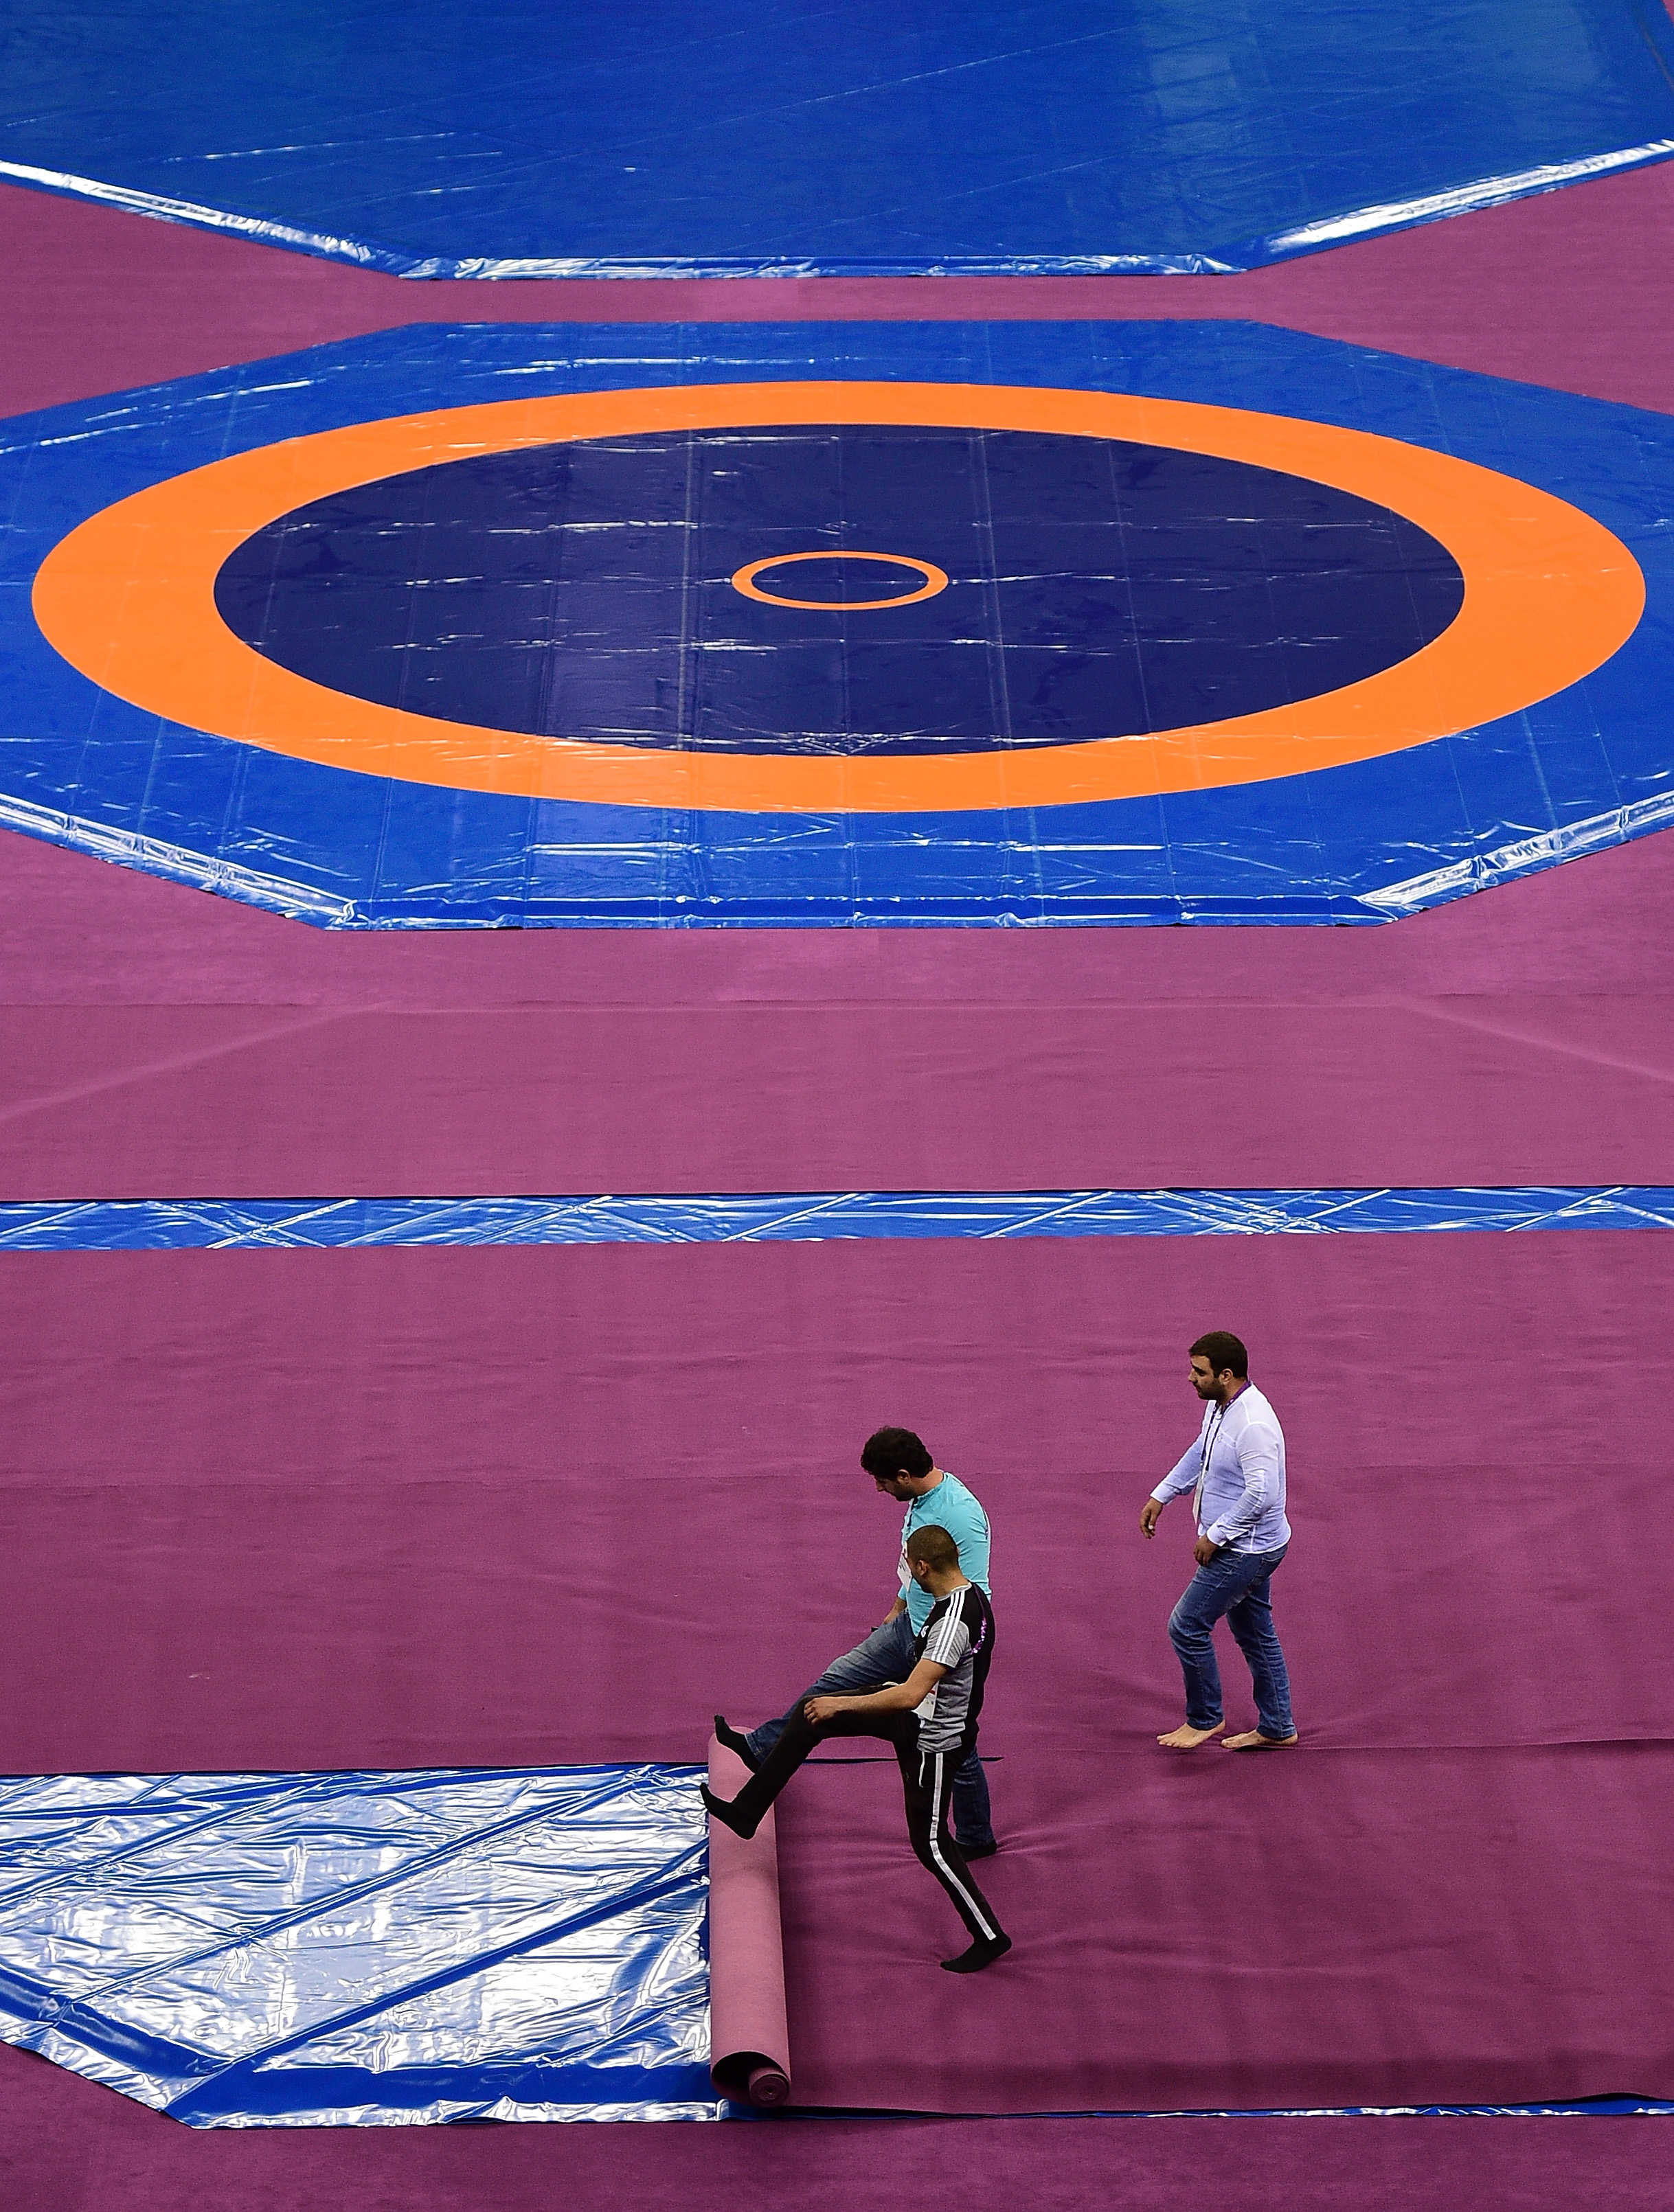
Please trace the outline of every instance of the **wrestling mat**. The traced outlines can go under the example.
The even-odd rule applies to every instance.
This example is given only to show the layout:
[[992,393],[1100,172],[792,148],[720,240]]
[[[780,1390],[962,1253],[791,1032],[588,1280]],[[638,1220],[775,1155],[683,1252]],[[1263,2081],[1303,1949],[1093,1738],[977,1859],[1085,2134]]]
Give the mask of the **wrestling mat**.
[[1258,327],[1012,325],[738,329],[413,328],[15,422],[0,459],[9,726],[0,755],[0,819],[38,835],[331,927],[1383,921],[1659,826],[1674,810],[1661,714],[1674,604],[1674,437],[1663,417]]

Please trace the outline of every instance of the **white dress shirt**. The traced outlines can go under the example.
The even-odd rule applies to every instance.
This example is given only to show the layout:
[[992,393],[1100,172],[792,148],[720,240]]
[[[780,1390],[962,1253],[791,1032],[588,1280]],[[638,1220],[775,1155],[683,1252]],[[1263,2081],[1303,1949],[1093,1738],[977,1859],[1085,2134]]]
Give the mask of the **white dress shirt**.
[[1289,1541],[1292,1531],[1285,1513],[1286,1486],[1285,1443],[1279,1420],[1262,1391],[1247,1383],[1228,1404],[1206,1403],[1199,1437],[1151,1495],[1160,1503],[1195,1490],[1194,1510],[1199,1533],[1217,1547],[1246,1553],[1273,1553]]

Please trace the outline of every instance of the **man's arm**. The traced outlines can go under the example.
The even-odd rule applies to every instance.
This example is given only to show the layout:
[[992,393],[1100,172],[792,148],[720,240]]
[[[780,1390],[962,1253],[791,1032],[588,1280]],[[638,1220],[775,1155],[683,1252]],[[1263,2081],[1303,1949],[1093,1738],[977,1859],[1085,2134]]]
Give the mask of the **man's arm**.
[[849,1696],[823,1696],[807,1699],[803,1706],[806,1717],[816,1725],[837,1717],[839,1713],[909,1711],[918,1706],[950,1668],[925,1658],[918,1662],[906,1682],[867,1694]]
[[1177,1464],[1152,1492],[1141,1509],[1141,1531],[1147,1538],[1152,1537],[1162,1508],[1170,1499],[1195,1487],[1199,1470],[1200,1445],[1190,1447]]
[[887,1626],[900,1617],[907,1609],[906,1599],[904,1595],[898,1594],[895,1602],[885,1617],[883,1625]]
[[1266,1424],[1253,1420],[1233,1443],[1245,1484],[1239,1498],[1204,1532],[1205,1540],[1218,1549],[1223,1548],[1254,1526],[1275,1502],[1278,1495],[1280,1457],[1277,1434]]

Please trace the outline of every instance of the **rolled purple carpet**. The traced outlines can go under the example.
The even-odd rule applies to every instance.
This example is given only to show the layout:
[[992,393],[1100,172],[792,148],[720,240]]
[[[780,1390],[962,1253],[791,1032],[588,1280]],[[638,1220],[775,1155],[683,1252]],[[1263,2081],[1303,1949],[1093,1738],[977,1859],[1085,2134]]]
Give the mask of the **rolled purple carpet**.
[[[709,1823],[711,2023],[711,2078],[718,2092],[733,2100],[771,2106],[789,2101],[790,2070],[775,1824],[770,1810],[753,1838],[746,1842],[719,1821]],[[720,1798],[733,1798],[749,1777],[742,1760],[712,1737],[708,1750],[709,1786]]]

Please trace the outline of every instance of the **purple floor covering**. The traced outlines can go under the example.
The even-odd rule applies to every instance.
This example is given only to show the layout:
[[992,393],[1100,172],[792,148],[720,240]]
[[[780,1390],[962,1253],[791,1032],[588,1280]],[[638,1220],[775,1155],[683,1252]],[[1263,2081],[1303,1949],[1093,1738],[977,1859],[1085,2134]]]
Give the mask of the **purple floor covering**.
[[[602,1741],[697,1759],[712,1697],[752,1712],[847,1636],[891,1565],[890,1511],[853,1487],[853,1443],[879,1417],[915,1419],[995,1510],[1001,1636],[989,1737],[1005,1850],[989,1871],[1020,1954],[955,2021],[934,1967],[947,1911],[900,1844],[885,1769],[807,1775],[783,1816],[799,2090],[874,2103],[983,2104],[1003,2063],[1012,2105],[1074,2080],[1093,2102],[1255,2102],[1251,2053],[1303,2094],[1436,2076],[1496,2095],[1670,2091],[1666,1902],[1668,1627],[1656,1554],[1663,1475],[1645,1342],[1670,1293],[1664,1239],[1646,1236],[639,1252],[8,1257],[2,1263],[8,1666],[0,1766],[33,1769],[599,1757]],[[0,840],[3,1194],[1056,1182],[1604,1179],[1667,1168],[1673,837],[1655,838],[1381,931],[339,940],[9,836]],[[510,2212],[541,2203],[1123,2205],[1662,2206],[1670,2157],[1659,2121],[819,2121],[734,2128],[435,2130],[198,2136],[0,2047],[0,2199],[34,2212],[354,2206],[356,2212]],[[472,287],[473,319],[1233,314],[1646,406],[1674,409],[1674,170],[1659,168],[1228,280]],[[0,407],[9,413],[412,319],[460,317],[457,295],[3,189],[0,254],[13,313]],[[1178,1343],[1208,1320],[1244,1325],[1293,1434],[1299,1542],[1280,1585],[1309,1747],[1282,1768],[1150,1755],[1178,1692],[1160,1625],[1185,1568],[1178,1524],[1147,1551],[1131,1531],[1137,1495],[1190,1425]],[[702,1682],[630,1632],[623,1578],[652,1589],[671,1644],[705,1654]],[[1196,1907],[1254,1863],[1258,1942]],[[687,1054],[649,1081],[642,1054],[672,1019]],[[1215,1115],[1200,1119],[1205,1038],[1216,1038]]]
[[1667,833],[1396,925],[1366,930],[511,934],[338,938],[18,837],[0,838],[1,1198],[394,1196],[801,1190],[1659,1183],[1674,1155],[1674,1003],[1663,968],[1674,838]]
[[1178,2206],[1226,2203],[1251,2212],[1334,2212],[1348,2204],[1409,2212],[1546,2212],[1557,2203],[1607,2203],[1616,2212],[1660,2212],[1668,2199],[1665,2124],[1654,2120],[1196,2120],[789,2121],[727,2127],[488,2127],[227,2134],[188,2131],[21,2053],[0,2047],[0,2191],[26,2212],[543,2212],[556,2202],[575,2212],[618,2212],[624,2203],[700,2212],[746,2212],[794,2203],[807,2212],[890,2212],[904,2203],[1009,2212],[1024,2203],[1043,2212],[1171,2212]]
[[[1659,1234],[1179,1241],[12,1257],[4,1265],[10,1673],[0,1766],[15,1771],[393,1765],[699,1756],[713,1708],[757,1717],[883,1610],[894,1562],[895,1513],[853,1468],[856,1442],[879,1418],[908,1416],[983,1496],[996,1524],[997,1652],[984,1732],[1004,1848],[983,1878],[1020,1943],[1002,1973],[950,1987],[933,1964],[958,1930],[902,1842],[889,1767],[826,1768],[802,1778],[782,1810],[791,2035],[799,2100],[947,2111],[1487,2101],[1674,2091],[1663,1960],[1674,1941],[1663,1846],[1674,1799],[1665,1691],[1674,1662],[1655,1528],[1665,1483],[1661,1424],[1645,1398],[1646,1324],[1674,1293],[1674,1243]],[[1297,1540],[1276,1587],[1306,1747],[1263,1761],[1155,1751],[1180,1695],[1162,1624],[1189,1568],[1181,1516],[1143,1545],[1136,1507],[1196,1425],[1178,1349],[1207,1319],[1242,1326],[1291,1435]]]

